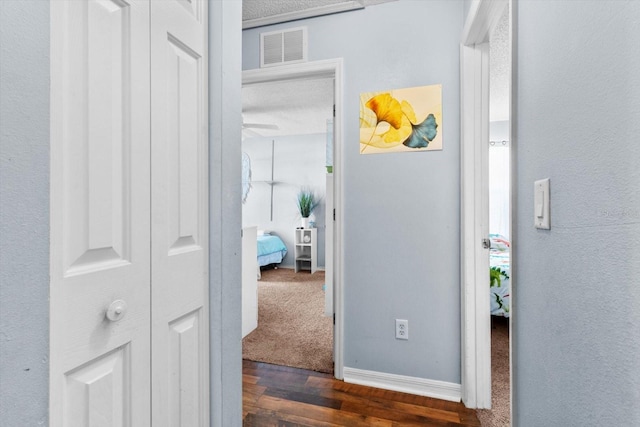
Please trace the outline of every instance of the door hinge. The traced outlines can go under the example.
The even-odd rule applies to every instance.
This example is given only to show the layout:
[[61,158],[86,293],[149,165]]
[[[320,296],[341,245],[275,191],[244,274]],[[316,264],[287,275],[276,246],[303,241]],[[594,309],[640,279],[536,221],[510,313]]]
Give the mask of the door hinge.
[[337,220],[336,219],[336,211],[334,207],[333,212],[333,221]]
[[333,313],[333,323],[335,326],[336,322],[336,315],[337,314]]
[[482,241],[482,245],[484,249],[490,249],[491,247],[491,243],[490,239],[486,238],[483,238]]
[[336,115],[336,106],[334,103],[333,108],[333,117],[337,116]]

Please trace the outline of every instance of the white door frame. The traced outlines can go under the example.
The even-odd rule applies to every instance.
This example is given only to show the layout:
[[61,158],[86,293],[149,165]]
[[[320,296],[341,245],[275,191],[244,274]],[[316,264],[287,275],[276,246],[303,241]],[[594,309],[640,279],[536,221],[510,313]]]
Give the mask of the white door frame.
[[474,0],[470,8],[461,39],[461,253],[461,385],[463,403],[470,408],[491,408],[491,352],[490,305],[488,288],[488,250],[482,247],[482,239],[488,238],[488,153],[489,131],[489,38],[510,0]]
[[343,379],[343,336],[344,326],[343,309],[344,305],[343,294],[343,233],[342,227],[343,221],[343,202],[342,131],[343,82],[343,59],[333,59],[243,71],[242,78],[243,86],[260,83],[297,79],[320,78],[335,78],[334,93],[335,111],[334,138],[334,206],[336,210],[335,224],[334,261],[334,304],[335,314],[334,337],[334,376],[339,379]]

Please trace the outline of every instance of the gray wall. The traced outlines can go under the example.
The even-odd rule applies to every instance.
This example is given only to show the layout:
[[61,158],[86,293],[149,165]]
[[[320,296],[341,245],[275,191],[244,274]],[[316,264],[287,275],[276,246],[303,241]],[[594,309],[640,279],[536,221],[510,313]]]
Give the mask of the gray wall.
[[[258,68],[259,32],[302,25],[308,26],[310,60],[344,57],[344,162],[345,348],[345,366],[355,368],[460,383],[459,186],[459,39],[463,22],[463,1],[436,1],[422,2],[401,0],[356,11],[252,30],[243,31],[243,69]],[[359,96],[361,92],[378,91],[441,83],[443,87],[443,151],[365,155],[359,155]],[[396,318],[409,319],[410,341],[399,341],[394,338],[394,322]]]
[[49,290],[49,3],[45,2],[1,0],[0,5],[0,418],[2,426],[13,427],[47,425],[48,414]]
[[511,171],[509,167],[511,159],[510,147],[501,145],[501,141],[509,141],[509,121],[494,121],[490,123],[490,140],[498,144],[489,147],[489,211],[490,223],[489,232],[493,234],[500,234],[510,239],[510,173]]
[[[296,205],[297,195],[302,186],[311,188],[320,201],[314,212],[316,219],[318,260],[318,267],[325,268],[325,226],[326,169],[325,167],[327,134],[313,134],[309,135],[286,136],[270,138],[250,138],[243,141],[243,151],[250,155],[253,185],[243,206],[243,226],[256,225],[261,230],[271,231],[283,240],[288,249],[287,255],[280,266],[294,268],[294,230],[302,224]],[[273,186],[273,220],[271,220],[271,190],[269,185],[263,182],[271,180],[272,139],[274,142],[274,181],[278,182]]]
[[[640,218],[640,54],[640,2],[546,1],[519,2],[518,20],[517,149],[518,184],[514,316],[516,341],[514,345],[515,387],[515,426],[571,425],[576,426],[640,426]],[[551,231],[536,230],[533,226],[533,181],[545,177],[551,178]]]

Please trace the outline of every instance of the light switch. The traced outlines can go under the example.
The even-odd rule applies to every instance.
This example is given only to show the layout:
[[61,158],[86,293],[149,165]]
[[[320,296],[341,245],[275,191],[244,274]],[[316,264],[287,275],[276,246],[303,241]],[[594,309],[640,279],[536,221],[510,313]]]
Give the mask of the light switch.
[[549,195],[550,181],[548,178],[541,180],[535,181],[534,186],[534,223],[536,228],[541,229],[550,229],[550,207],[549,205],[550,199]]

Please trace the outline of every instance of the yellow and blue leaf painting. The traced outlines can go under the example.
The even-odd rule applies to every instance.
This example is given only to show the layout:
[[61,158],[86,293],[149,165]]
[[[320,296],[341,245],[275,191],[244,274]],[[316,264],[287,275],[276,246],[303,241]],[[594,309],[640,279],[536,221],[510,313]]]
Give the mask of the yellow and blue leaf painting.
[[418,87],[399,89],[383,92],[368,92],[360,94],[360,153],[364,154],[442,150],[442,85],[431,85]]

